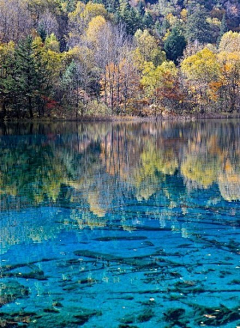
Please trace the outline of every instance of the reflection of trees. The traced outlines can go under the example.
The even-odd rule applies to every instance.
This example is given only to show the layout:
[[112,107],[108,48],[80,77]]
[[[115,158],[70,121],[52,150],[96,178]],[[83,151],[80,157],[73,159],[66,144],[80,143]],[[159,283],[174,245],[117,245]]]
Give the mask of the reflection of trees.
[[188,153],[187,156],[182,163],[181,168],[181,172],[185,179],[195,182],[196,182],[197,186],[201,186],[205,189],[209,187],[216,181],[218,173],[217,171],[218,167],[218,162],[216,162],[216,158],[205,154],[192,153]]
[[3,214],[0,218],[1,222],[0,227],[1,244],[0,253],[5,252],[9,246],[17,244],[33,242],[39,242],[45,240],[54,239],[64,226],[64,222],[61,224],[56,224],[55,219],[58,212],[53,209],[42,210],[40,209],[31,209],[27,212],[25,211],[18,213],[14,212],[13,214]]
[[40,203],[47,199],[55,201],[57,199],[61,184],[66,180],[65,170],[63,170],[63,163],[60,162],[52,151],[51,147],[47,146],[43,147],[34,145],[28,145],[24,143],[15,148],[3,149],[1,151],[0,158],[1,162],[0,183],[0,193],[25,198],[34,203]]
[[207,204],[212,204],[221,197],[227,201],[240,201],[240,133],[237,122],[230,124],[212,122],[204,123],[178,123],[164,122],[162,123],[127,124],[58,124],[53,126],[47,125],[11,126],[0,127],[0,204],[2,212],[9,209],[20,209],[45,206],[65,208],[66,212],[62,218],[59,213],[57,224],[54,220],[55,213],[48,222],[40,222],[37,228],[31,224],[32,218],[25,218],[21,229],[13,223],[12,217],[0,217],[1,223],[0,235],[4,237],[4,247],[26,240],[38,241],[51,238],[63,229],[70,227],[77,229],[103,227],[114,223],[110,220],[117,220],[122,229],[130,232],[135,228],[129,219],[132,206],[141,205],[134,215],[136,222],[142,218],[142,214],[151,203],[154,208],[150,215],[157,220],[162,228],[169,223],[173,232],[180,232],[186,237],[189,232],[188,223],[180,224],[174,212],[187,217],[191,212],[188,202],[189,194],[197,189],[218,188],[219,194]]
[[148,147],[144,148],[142,153],[140,157],[139,167],[135,169],[134,174],[135,186],[137,190],[137,199],[144,199],[146,200],[158,190],[161,186],[161,180],[164,180],[164,175],[173,175],[178,167],[177,160],[175,155],[171,149],[157,149],[151,143]]
[[[114,204],[123,204],[126,197],[134,196],[138,200],[146,201],[164,187],[164,193],[168,199],[178,198],[172,195],[173,191],[166,182],[167,177],[173,176],[177,179],[183,179],[188,188],[209,188],[214,184],[218,184],[220,193],[224,199],[228,201],[240,199],[239,183],[240,179],[240,132],[236,123],[207,122],[181,123],[161,122],[163,123],[119,124],[83,124],[69,123],[50,125],[0,125],[1,143],[1,150],[0,157],[1,161],[0,180],[1,206],[18,206],[54,203],[62,205],[70,205],[83,204],[94,216],[104,217]],[[11,136],[17,131],[18,137]]]
[[[221,194],[224,199],[228,201],[240,200],[240,176],[239,163],[235,163],[239,165],[232,165],[229,159],[228,159],[225,164],[224,170],[219,174],[218,179],[218,183]],[[236,166],[238,166],[238,170],[237,168]]]
[[240,199],[239,184],[239,175],[238,175],[240,160],[240,147],[239,140],[240,132],[238,128],[238,124],[228,123],[230,124],[218,122],[220,123],[210,123],[197,126],[197,129],[190,134],[188,143],[184,148],[184,157],[180,164],[181,168],[181,173],[186,181],[190,181],[198,187],[209,188],[212,184],[217,183],[221,194],[225,200],[230,201]]

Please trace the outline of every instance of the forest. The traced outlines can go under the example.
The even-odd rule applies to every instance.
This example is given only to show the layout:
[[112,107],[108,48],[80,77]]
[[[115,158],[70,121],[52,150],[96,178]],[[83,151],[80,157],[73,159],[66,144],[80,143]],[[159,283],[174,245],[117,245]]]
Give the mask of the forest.
[[239,113],[240,106],[240,5],[238,0],[104,0],[83,1],[71,0],[0,0],[0,119],[46,117],[72,119],[97,116],[161,116],[167,113],[174,115],[183,115],[189,113]]

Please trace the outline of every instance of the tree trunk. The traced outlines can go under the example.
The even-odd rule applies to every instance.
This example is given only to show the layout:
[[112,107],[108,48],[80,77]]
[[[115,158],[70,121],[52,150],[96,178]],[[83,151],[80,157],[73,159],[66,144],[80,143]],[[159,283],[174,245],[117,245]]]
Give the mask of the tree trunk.
[[28,106],[30,118],[33,118],[33,113],[32,104],[32,100],[31,96],[28,96]]
[[2,116],[5,117],[6,115],[6,102],[4,98],[2,105]]

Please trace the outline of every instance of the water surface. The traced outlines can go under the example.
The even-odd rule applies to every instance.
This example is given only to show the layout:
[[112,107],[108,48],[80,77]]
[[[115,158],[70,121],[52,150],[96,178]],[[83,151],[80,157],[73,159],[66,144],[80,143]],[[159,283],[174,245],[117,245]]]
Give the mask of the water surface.
[[89,328],[168,327],[219,327],[230,328],[240,326],[240,133],[239,122],[211,122],[173,123],[111,124],[107,123],[89,124],[68,123],[44,125],[0,125],[0,261],[0,327],[84,327]]

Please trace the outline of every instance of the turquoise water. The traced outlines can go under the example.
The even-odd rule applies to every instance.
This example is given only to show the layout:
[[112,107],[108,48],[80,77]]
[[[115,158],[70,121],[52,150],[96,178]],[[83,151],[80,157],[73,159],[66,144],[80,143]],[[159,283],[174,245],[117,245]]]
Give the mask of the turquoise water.
[[0,125],[0,261],[0,327],[76,327],[97,328],[158,327],[162,328],[179,327],[219,327],[230,328],[240,326],[240,133],[239,122],[220,122],[116,124],[105,123],[91,124],[77,124],[73,123],[41,125]]

